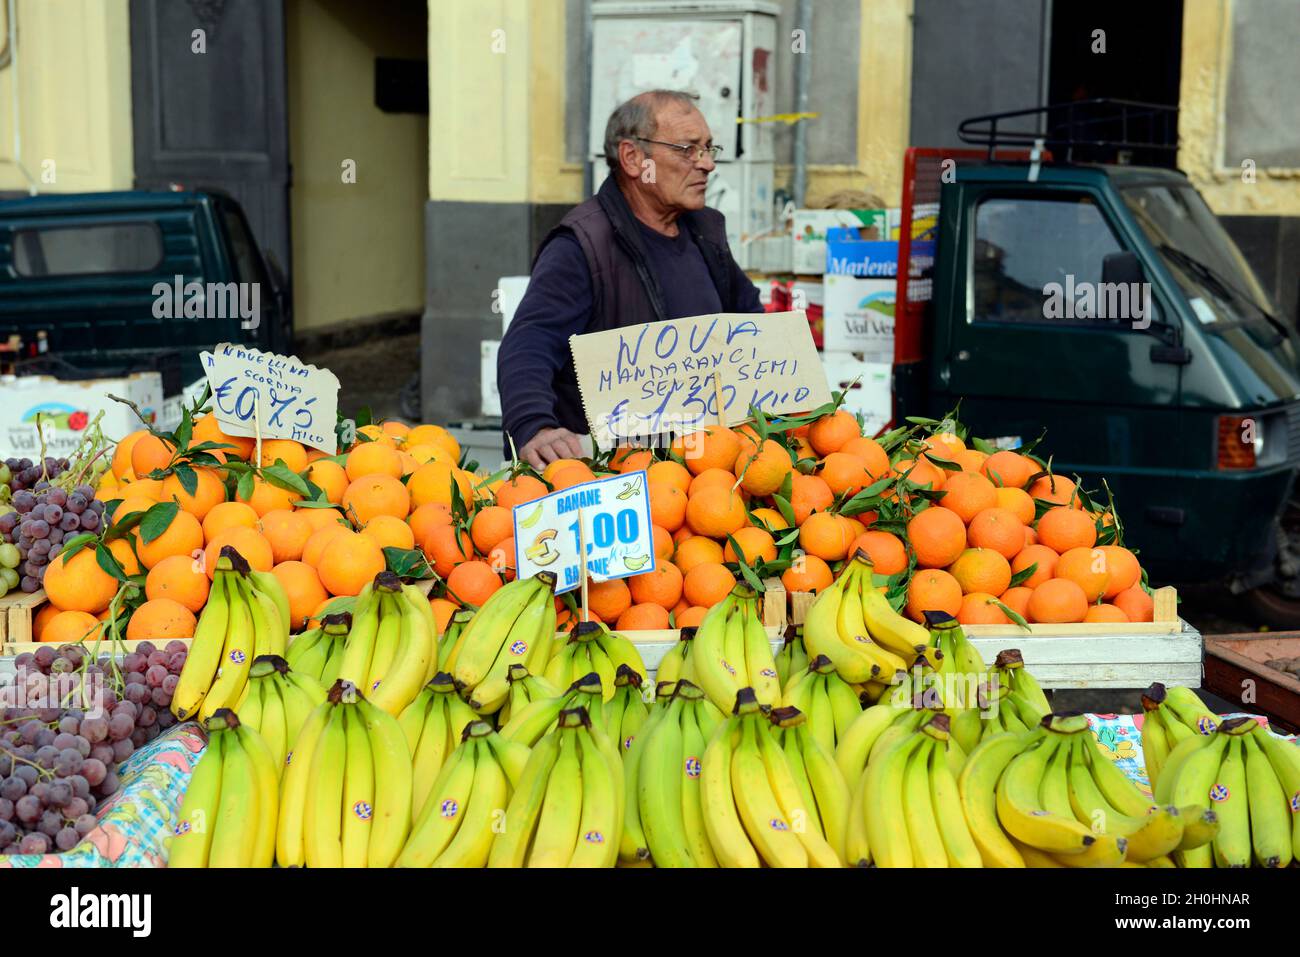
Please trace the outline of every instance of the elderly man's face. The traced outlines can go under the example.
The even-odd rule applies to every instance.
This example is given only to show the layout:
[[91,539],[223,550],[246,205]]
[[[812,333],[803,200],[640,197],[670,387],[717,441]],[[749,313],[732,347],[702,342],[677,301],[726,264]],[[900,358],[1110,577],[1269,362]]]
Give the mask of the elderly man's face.
[[[698,210],[704,207],[707,178],[716,165],[708,154],[697,160],[694,150],[686,152],[665,146],[638,140],[637,145],[654,164],[632,180],[632,188],[650,193],[662,206],[684,210]],[[676,104],[671,104],[659,110],[657,129],[651,138],[665,143],[703,147],[712,146],[712,135],[704,116],[696,109]]]

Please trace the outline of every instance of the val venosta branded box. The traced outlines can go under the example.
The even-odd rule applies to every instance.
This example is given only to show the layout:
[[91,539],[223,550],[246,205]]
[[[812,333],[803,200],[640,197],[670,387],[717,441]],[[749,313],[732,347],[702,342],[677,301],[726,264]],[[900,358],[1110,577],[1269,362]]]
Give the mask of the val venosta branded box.
[[143,372],[121,377],[66,381],[49,376],[7,376],[0,380],[0,438],[9,455],[36,459],[40,453],[42,437],[37,428],[38,415],[47,455],[58,457],[71,453],[81,441],[84,431],[102,410],[100,425],[105,435],[116,440],[142,427],[140,420],[128,405],[114,401],[109,395],[132,401],[151,424],[158,422],[164,398],[161,375],[157,372]]

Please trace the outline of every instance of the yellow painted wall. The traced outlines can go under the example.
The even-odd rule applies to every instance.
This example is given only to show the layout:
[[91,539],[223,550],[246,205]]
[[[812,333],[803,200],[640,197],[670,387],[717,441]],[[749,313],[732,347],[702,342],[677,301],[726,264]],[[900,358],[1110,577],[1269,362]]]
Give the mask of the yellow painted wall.
[[568,52],[566,48],[565,24],[566,6],[564,0],[532,0],[529,5],[530,21],[529,121],[531,141],[528,198],[532,203],[576,203],[582,200],[582,165],[565,162],[566,67]]
[[[17,161],[36,179],[39,192],[99,191],[131,188],[133,180],[128,0],[16,0],[20,156],[15,155],[13,104],[14,63],[0,72],[0,190],[25,190],[29,184]],[[9,32],[7,3],[0,2],[0,48]]]
[[1232,54],[1232,21],[1231,0],[1187,0],[1184,10],[1179,129],[1180,147],[1177,165],[1186,172],[1217,214],[1300,215],[1300,170],[1257,168],[1255,183],[1243,183],[1240,159],[1223,157],[1224,127],[1224,107]]
[[[292,177],[290,196],[295,325],[300,331],[363,316],[422,309],[424,298],[424,203],[429,140],[427,116],[383,113],[374,104],[374,61],[377,56],[419,58],[424,54],[425,10],[420,0],[369,0],[365,5],[346,0],[286,0],[290,157]],[[342,178],[344,160],[356,161],[356,182],[346,184]]]

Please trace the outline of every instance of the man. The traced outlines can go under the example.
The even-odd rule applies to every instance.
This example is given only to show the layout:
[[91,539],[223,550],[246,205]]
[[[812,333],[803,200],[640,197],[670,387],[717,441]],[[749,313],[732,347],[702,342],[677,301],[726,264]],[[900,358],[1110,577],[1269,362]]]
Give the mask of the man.
[[585,455],[579,434],[588,431],[568,341],[572,335],[715,312],[762,312],[757,289],[736,264],[727,245],[724,216],[704,206],[706,185],[717,154],[707,122],[687,93],[651,90],[617,107],[607,123],[603,150],[611,173],[594,197],[574,208],[544,240],[535,258],[528,287],[498,352],[498,380],[505,432],[513,439],[520,457],[539,469],[555,459]]

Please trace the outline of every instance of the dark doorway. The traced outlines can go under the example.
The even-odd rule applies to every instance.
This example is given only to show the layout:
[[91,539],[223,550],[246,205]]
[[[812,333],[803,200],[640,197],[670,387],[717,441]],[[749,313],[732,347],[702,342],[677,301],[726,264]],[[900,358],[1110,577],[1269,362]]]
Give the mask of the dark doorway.
[[[1149,0],[1140,4],[1127,0],[1055,0],[1051,5],[1051,19],[1048,102],[1054,104],[1105,97],[1172,106],[1179,104],[1183,0]],[[1176,154],[1171,150],[1135,150],[1126,157],[1105,156],[1087,157],[1076,151],[1074,158],[1132,162],[1136,164],[1176,167]],[[1174,145],[1176,137],[1171,123],[1166,133],[1164,124],[1157,123],[1129,132],[1129,138]],[[1119,139],[1119,128],[1103,131],[1107,139]]]

